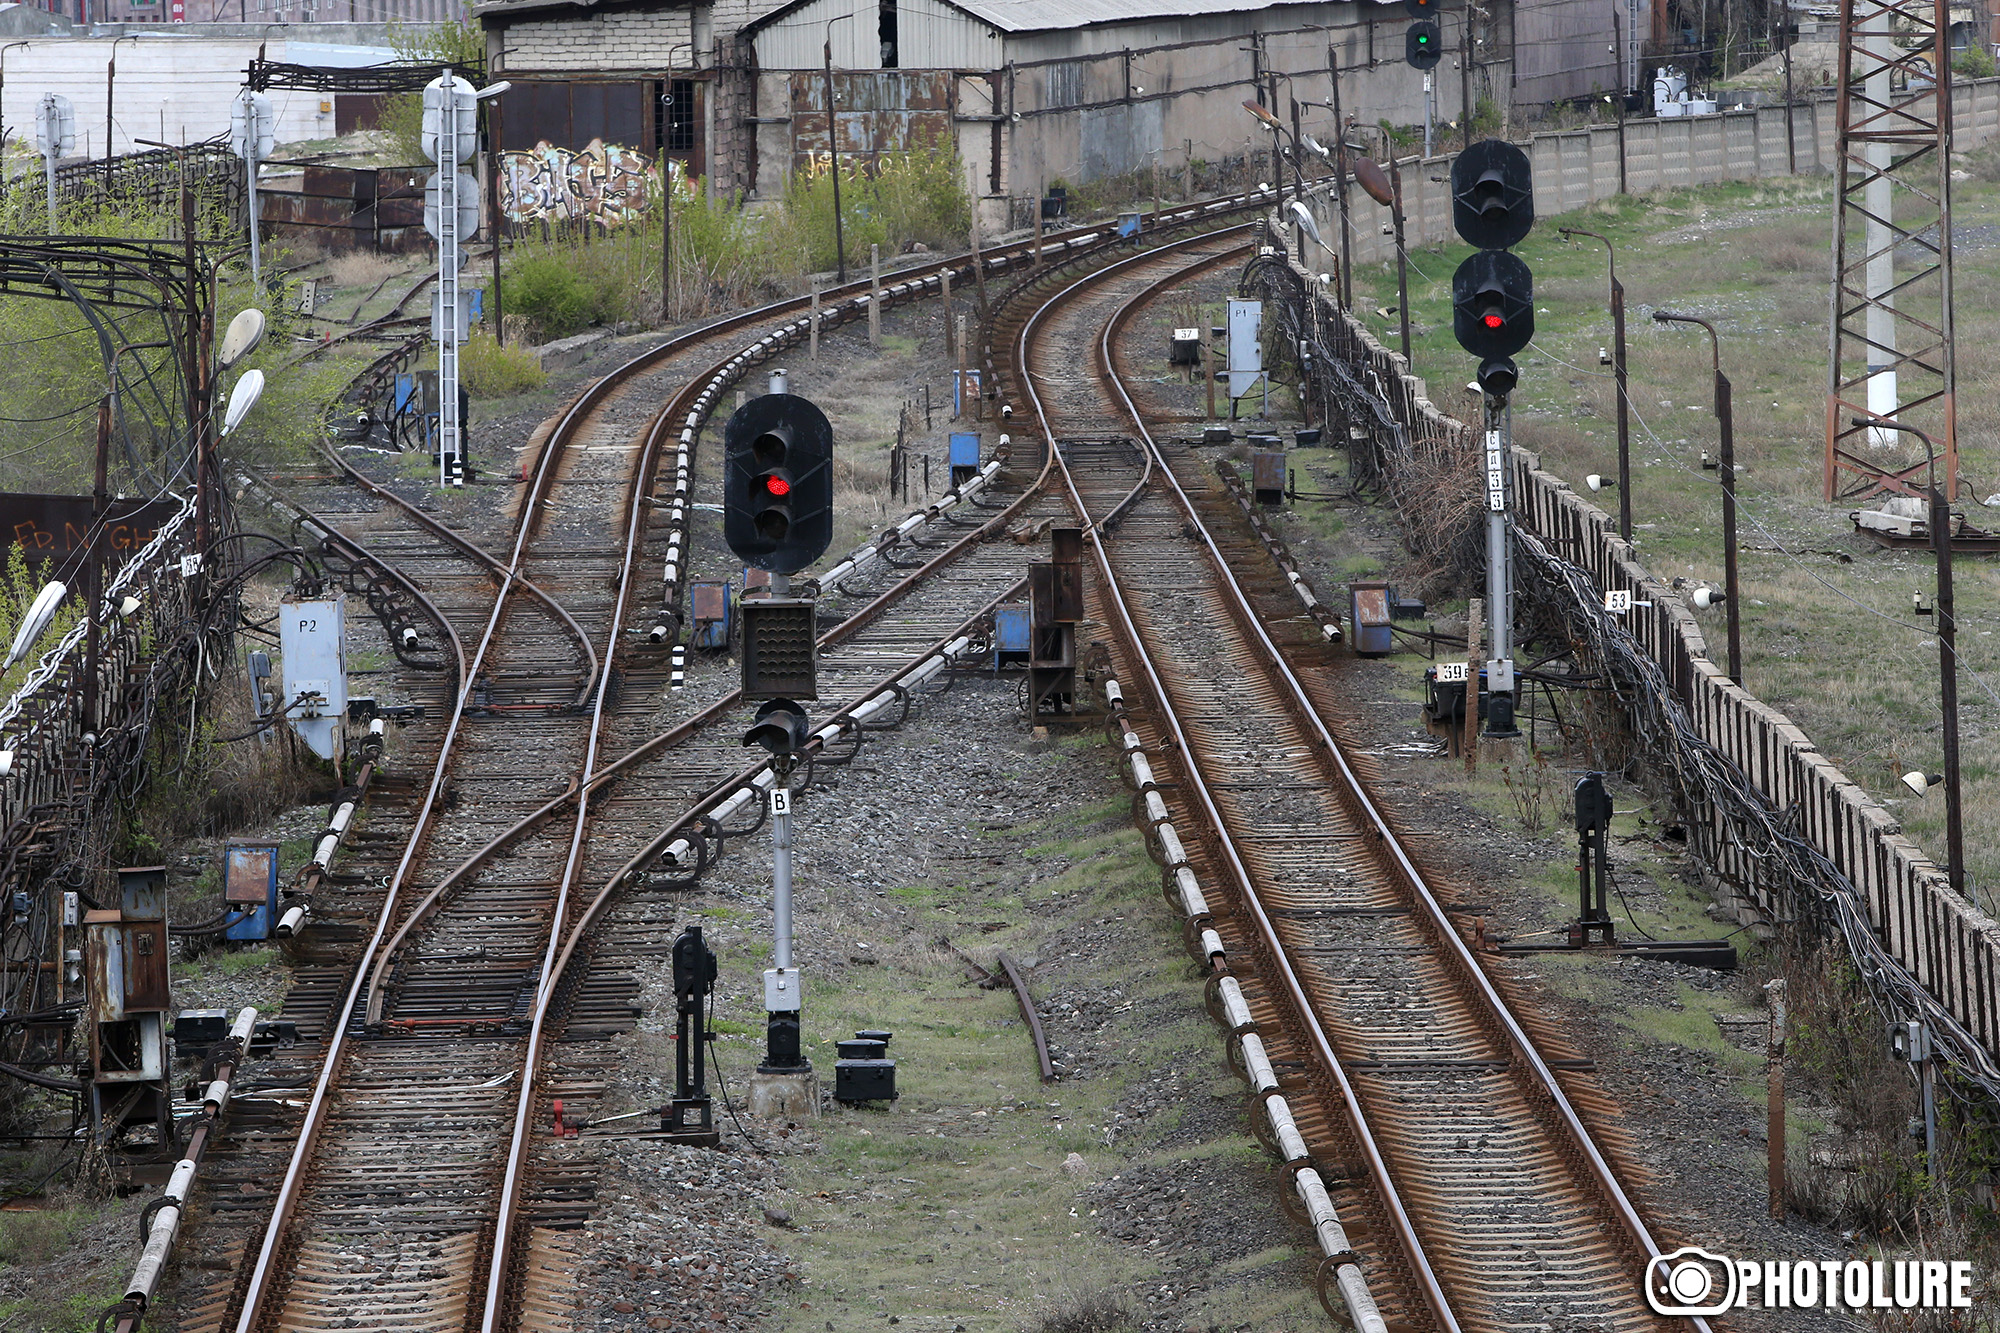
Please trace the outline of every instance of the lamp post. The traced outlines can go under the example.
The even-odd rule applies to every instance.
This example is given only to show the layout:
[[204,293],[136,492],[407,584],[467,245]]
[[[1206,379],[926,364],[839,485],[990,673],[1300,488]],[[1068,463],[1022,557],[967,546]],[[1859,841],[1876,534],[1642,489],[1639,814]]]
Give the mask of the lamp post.
[[1956,632],[1949,508],[1937,479],[1935,442],[1925,431],[1887,418],[1854,418],[1853,425],[1911,434],[1921,440],[1926,450],[1929,475],[1929,523],[1936,562],[1936,609],[1938,624],[1940,687],[1947,835],[1947,879],[1952,889],[1962,894],[1965,886],[1956,675]]
[[[1273,132],[1275,142],[1281,143],[1283,136],[1291,133],[1272,111],[1253,101],[1245,100],[1240,104]],[[1303,178],[1299,140],[1294,135],[1292,150],[1293,198],[1303,200]],[[1283,195],[1282,177],[1276,184],[1281,200]]]
[[1614,349],[1614,372],[1617,400],[1618,486],[1620,493],[1619,518],[1619,534],[1624,541],[1630,543],[1632,528],[1629,467],[1629,410],[1624,290],[1615,270],[1615,252],[1609,239],[1599,234],[1571,227],[1562,227],[1558,232],[1566,238],[1581,236],[1598,240],[1606,245],[1609,274],[1609,307],[1613,325]]
[[665,67],[665,89],[661,99],[662,118],[667,130],[662,136],[659,163],[662,186],[662,212],[663,236],[661,258],[662,290],[662,326],[671,324],[671,215],[672,193],[671,161],[669,147],[675,122],[672,118],[675,106],[673,70],[673,57],[678,50],[688,49],[693,64],[694,53],[691,43],[678,43],[670,46]]
[[1401,350],[1407,367],[1410,360],[1410,338],[1407,291],[1407,257],[1404,241],[1404,220],[1400,182],[1400,168],[1390,147],[1390,171],[1385,173],[1379,164],[1367,158],[1357,159],[1354,166],[1356,181],[1367,194],[1379,204],[1390,208],[1397,261]]
[[837,273],[837,283],[843,286],[846,282],[843,224],[842,220],[838,140],[830,33],[833,23],[854,17],[853,13],[834,15],[826,22],[823,48],[826,96],[829,127],[829,145],[833,194]]
[[1719,427],[1721,485],[1724,497],[1723,511],[1728,673],[1732,682],[1742,684],[1736,519],[1735,471],[1733,441],[1732,385],[1719,366],[1719,335],[1711,322],[1703,318],[1656,309],[1652,316],[1657,322],[1694,324],[1705,328],[1711,340],[1714,381],[1714,407]]

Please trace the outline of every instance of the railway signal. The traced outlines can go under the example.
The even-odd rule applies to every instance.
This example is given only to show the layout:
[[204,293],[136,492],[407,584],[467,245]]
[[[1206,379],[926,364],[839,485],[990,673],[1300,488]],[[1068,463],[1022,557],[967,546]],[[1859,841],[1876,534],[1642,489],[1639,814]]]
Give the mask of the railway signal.
[[824,413],[809,400],[784,392],[782,372],[773,376],[774,391],[744,404],[729,418],[724,431],[724,537],[731,550],[746,563],[777,575],[789,575],[805,569],[825,552],[832,533],[832,428]]
[[763,972],[767,1030],[767,1052],[752,1088],[752,1109],[775,1107],[783,1114],[792,1114],[797,1101],[811,1102],[810,1089],[800,1085],[812,1075],[812,1066],[801,1050],[802,978],[792,959],[792,795],[788,778],[810,736],[810,725],[802,707],[790,699],[772,699],[761,705],[742,745],[762,747],[772,754],[773,784],[768,795],[774,842],[774,929],[773,966]]
[[1534,336],[1533,275],[1527,264],[1508,250],[1527,236],[1534,223],[1532,167],[1523,151],[1503,141],[1487,140],[1471,145],[1454,160],[1451,173],[1454,226],[1462,238],[1478,249],[1459,266],[1453,277],[1454,333],[1461,346],[1481,360],[1476,378],[1484,401],[1487,496],[1487,586],[1492,656],[1487,663],[1488,692],[1487,736],[1498,738],[1519,736],[1514,721],[1515,681],[1510,618],[1512,573],[1507,536],[1511,455],[1506,404],[1519,379],[1513,355],[1525,348]]
[[1430,71],[1440,63],[1442,55],[1442,31],[1437,17],[1440,11],[1439,0],[1405,0],[1405,7],[1413,20],[1406,32],[1406,63],[1421,71]]

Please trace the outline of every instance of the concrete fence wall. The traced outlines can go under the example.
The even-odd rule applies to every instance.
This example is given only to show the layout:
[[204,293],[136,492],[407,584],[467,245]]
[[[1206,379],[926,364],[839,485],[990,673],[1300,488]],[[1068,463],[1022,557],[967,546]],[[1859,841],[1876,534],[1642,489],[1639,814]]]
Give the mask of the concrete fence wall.
[[[1712,660],[1698,622],[1669,586],[1653,576],[1616,532],[1616,521],[1541,467],[1537,455],[1517,446],[1512,453],[1512,501],[1514,521],[1557,555],[1588,572],[1600,590],[1629,589],[1639,603],[1625,624],[1684,704],[1699,735],[1736,766],[1865,897],[1871,927],[1886,949],[1990,1055],[2000,1057],[2000,923],[1951,889],[1942,870],[1903,832],[1899,819],[1850,779],[1786,716],[1733,683]],[[1293,264],[1317,310],[1294,325],[1322,329],[1355,384],[1364,386],[1397,425],[1394,433],[1370,432],[1414,458],[1455,456],[1468,472],[1477,471],[1478,434],[1427,400],[1422,380]],[[1696,809],[1694,844],[1720,875],[1769,919],[1786,919],[1795,909],[1795,885],[1774,882],[1772,868],[1740,846],[1730,825],[1714,809]],[[1745,116],[1712,132],[1717,142],[1731,132],[1749,137],[1769,129],[1768,118]],[[1992,133],[2000,82],[1978,86],[1975,108]],[[1580,148],[1538,146],[1537,163],[1545,169],[1559,151],[1583,154],[1597,145],[1594,137],[1564,135]],[[1782,120],[1776,158],[1783,160]]]
[[[1533,163],[1536,212],[1541,217],[1554,216],[1621,193],[1620,157],[1623,138],[1624,192],[1780,177],[1792,174],[1820,174],[1832,171],[1836,160],[1836,106],[1830,90],[1815,90],[1813,96],[1790,107],[1763,107],[1696,117],[1633,119],[1624,124],[1539,133],[1523,144]],[[1412,247],[1455,242],[1448,185],[1432,177],[1448,178],[1452,154],[1402,160],[1406,243]],[[1957,82],[1953,89],[1955,147],[1964,149],[2000,138],[2000,78]],[[1349,189],[1353,259],[1356,264],[1394,260],[1393,238],[1383,233],[1390,212],[1357,189]],[[1330,199],[1319,199],[1315,207],[1322,234],[1337,244],[1339,210]]]

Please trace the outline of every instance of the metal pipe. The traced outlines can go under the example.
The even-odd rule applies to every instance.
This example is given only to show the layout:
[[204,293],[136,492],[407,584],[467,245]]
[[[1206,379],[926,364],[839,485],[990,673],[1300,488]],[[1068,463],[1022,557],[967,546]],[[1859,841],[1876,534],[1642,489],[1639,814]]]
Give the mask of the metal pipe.
[[1742,685],[1739,584],[1738,577],[1737,521],[1733,437],[1732,385],[1720,368],[1718,334],[1712,322],[1703,318],[1656,309],[1652,315],[1657,322],[1694,324],[1706,329],[1711,341],[1714,382],[1714,407],[1719,427],[1721,484],[1724,498],[1723,525],[1728,673],[1733,684]]

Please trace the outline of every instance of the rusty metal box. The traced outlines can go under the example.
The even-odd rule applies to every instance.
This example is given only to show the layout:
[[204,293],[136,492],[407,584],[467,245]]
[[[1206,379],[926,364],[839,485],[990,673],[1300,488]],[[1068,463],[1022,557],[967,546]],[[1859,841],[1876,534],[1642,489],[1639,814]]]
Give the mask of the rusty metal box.
[[1029,566],[1032,615],[1035,625],[1072,624],[1083,620],[1082,566],[1077,563],[1036,562]]
[[143,1012],[162,1012],[169,1008],[168,938],[165,920],[126,922],[115,912],[87,912],[85,946],[86,983],[93,1020],[100,1022],[119,1021]]
[[1391,617],[1388,596],[1388,584],[1380,582],[1357,582],[1350,585],[1350,611],[1355,633],[1354,646],[1357,654],[1368,656],[1385,655],[1393,651],[1393,637],[1390,627]]
[[128,920],[164,920],[166,912],[166,870],[164,866],[120,868],[117,872],[122,916]]
[[1255,502],[1266,506],[1282,505],[1287,485],[1286,455],[1282,452],[1257,452],[1252,455],[1252,488]]
[[250,904],[266,902],[275,894],[279,867],[279,844],[275,842],[231,842],[225,844],[224,901],[231,904]]
[[690,584],[690,603],[692,612],[693,646],[704,649],[723,649],[728,647],[732,630],[731,617],[731,585],[726,581],[699,581]]

